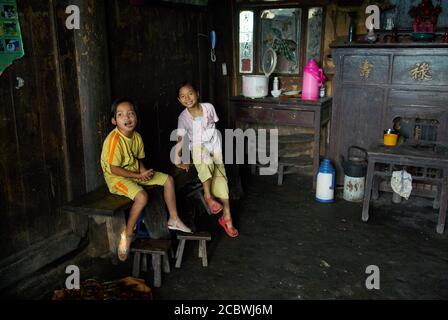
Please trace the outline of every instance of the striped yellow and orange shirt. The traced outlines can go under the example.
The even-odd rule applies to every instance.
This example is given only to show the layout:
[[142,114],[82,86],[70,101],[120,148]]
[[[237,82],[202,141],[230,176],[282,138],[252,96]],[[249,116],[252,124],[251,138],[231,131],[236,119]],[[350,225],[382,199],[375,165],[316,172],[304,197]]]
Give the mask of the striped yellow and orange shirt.
[[114,178],[118,178],[118,176],[113,175],[110,169],[110,165],[117,166],[136,173],[139,169],[139,159],[145,158],[144,145],[141,136],[138,132],[134,132],[132,137],[129,138],[123,135],[116,127],[107,137],[104,142],[101,155],[101,165],[104,175],[107,184],[115,183]]

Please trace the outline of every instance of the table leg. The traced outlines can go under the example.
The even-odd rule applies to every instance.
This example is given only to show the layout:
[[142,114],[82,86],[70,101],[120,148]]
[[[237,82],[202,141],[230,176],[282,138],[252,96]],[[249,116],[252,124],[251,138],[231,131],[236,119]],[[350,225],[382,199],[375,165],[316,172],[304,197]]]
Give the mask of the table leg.
[[278,186],[281,186],[283,183],[284,170],[284,166],[283,164],[279,164],[278,171]]
[[375,161],[369,159],[368,164],[366,181],[364,197],[363,203],[362,216],[362,221],[366,222],[369,218],[369,209],[373,180],[374,175]]
[[372,193],[371,197],[373,200],[377,200],[379,197],[379,187],[380,177],[376,176],[373,177],[372,188]]
[[[438,182],[437,185],[437,189],[435,198],[433,202],[433,209],[438,210],[440,209],[440,204],[441,194],[443,182]],[[443,176],[442,179],[443,181]]]
[[443,172],[443,176],[441,194],[440,203],[439,216],[438,218],[437,233],[442,234],[443,234],[444,230],[446,215],[448,196],[447,192],[448,182],[448,169],[444,167]]
[[320,112],[315,112],[314,134],[313,149],[313,190],[316,190],[316,183],[317,175],[319,167],[320,153],[320,143],[321,121]]

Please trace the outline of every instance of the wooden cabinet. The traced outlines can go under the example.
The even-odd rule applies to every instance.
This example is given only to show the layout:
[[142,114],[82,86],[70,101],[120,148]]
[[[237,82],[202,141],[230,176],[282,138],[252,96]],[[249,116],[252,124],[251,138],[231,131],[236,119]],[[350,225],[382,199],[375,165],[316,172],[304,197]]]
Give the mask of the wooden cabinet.
[[234,97],[232,100],[232,111],[234,123],[265,124],[272,126],[294,126],[313,129],[313,173],[316,174],[318,169],[319,163],[321,127],[322,128],[328,125],[331,115],[331,108],[332,98],[325,98],[314,101],[308,101],[292,98],[275,98],[269,97],[258,99],[252,99],[241,97]]
[[335,42],[331,45],[333,59],[336,65],[335,74],[333,79],[334,83],[332,122],[330,137],[330,158],[336,166],[338,184],[342,184],[344,175],[340,162],[340,155],[346,155],[348,148],[353,145],[368,148],[382,139],[384,129],[391,128],[398,119],[421,119],[438,122],[437,141],[447,141],[448,105],[448,44],[426,43],[386,44],[348,44]]

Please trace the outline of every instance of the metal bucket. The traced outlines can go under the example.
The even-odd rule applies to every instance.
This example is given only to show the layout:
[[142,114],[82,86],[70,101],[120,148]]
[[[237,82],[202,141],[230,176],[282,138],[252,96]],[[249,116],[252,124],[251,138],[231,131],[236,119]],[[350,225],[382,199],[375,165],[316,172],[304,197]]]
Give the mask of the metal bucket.
[[[344,169],[344,185],[343,196],[344,200],[352,202],[362,202],[364,195],[365,179],[367,168],[367,153],[365,149],[355,146],[351,146],[348,150],[347,161],[341,154],[341,163]],[[359,149],[364,156],[358,157],[353,155],[353,150]]]

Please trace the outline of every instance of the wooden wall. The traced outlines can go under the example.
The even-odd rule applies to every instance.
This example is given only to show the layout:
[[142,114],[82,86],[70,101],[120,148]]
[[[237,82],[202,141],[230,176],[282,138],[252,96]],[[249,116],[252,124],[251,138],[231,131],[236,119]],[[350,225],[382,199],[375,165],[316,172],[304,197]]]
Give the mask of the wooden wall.
[[[82,238],[86,236],[87,222],[83,218],[61,215],[59,208],[61,204],[101,184],[98,157],[105,131],[104,109],[108,108],[110,97],[110,86],[108,82],[107,47],[105,28],[105,6],[103,1],[92,1],[49,0],[43,1],[21,0],[18,5],[25,55],[22,59],[14,62],[0,77],[0,132],[1,140],[0,151],[0,211],[2,222],[0,228],[0,289],[8,286],[77,248]],[[81,30],[65,29],[66,9],[69,4],[77,4],[82,11]],[[24,87],[16,87],[18,76],[24,80]]]
[[147,157],[157,170],[170,169],[169,152],[173,143],[170,143],[170,132],[177,127],[177,117],[184,108],[177,102],[177,86],[184,80],[193,81],[199,88],[202,100],[208,100],[211,95],[209,81],[210,65],[208,37],[208,30],[207,7],[146,1],[144,5],[138,6],[131,5],[126,1],[114,0],[108,2],[108,23],[111,77],[112,97],[129,96],[136,100],[139,106],[139,131],[144,139]]
[[[209,0],[207,6],[200,6],[147,1],[141,6],[132,5],[131,1],[115,0],[22,0],[18,2],[25,52],[25,57],[17,61],[0,76],[0,209],[2,221],[0,229],[0,290],[76,248],[87,231],[87,220],[61,215],[58,208],[63,203],[104,183],[98,161],[103,139],[112,128],[109,117],[110,102],[115,97],[127,95],[136,99],[140,106],[140,129],[146,145],[147,156],[157,170],[169,169],[170,134],[177,124],[177,117],[183,109],[177,101],[177,85],[184,80],[191,80],[200,88],[201,100],[213,102],[221,119],[219,126],[222,130],[229,125],[229,102],[234,64],[232,49],[234,39],[232,13],[233,1]],[[69,30],[65,28],[65,7],[71,4],[78,5],[81,11],[81,30]],[[208,36],[211,29],[217,32],[216,62],[210,62],[210,47]],[[17,77],[24,78],[24,86],[16,89]],[[222,74],[222,63],[227,65],[227,75]]]
[[[183,109],[177,101],[177,85],[184,80],[191,80],[200,88],[202,101],[214,101],[224,123],[228,100],[229,78],[216,73],[222,66],[218,63],[225,62],[231,74],[231,28],[222,10],[230,10],[230,4],[220,1],[209,1],[214,4],[211,14],[206,6],[198,6],[146,1],[144,6],[133,6],[130,1],[106,0],[47,0],[43,1],[23,0],[19,2],[20,20],[26,56],[13,64],[0,78],[0,134],[2,138],[0,147],[0,206],[2,218],[0,233],[0,290],[8,286],[77,248],[87,231],[87,220],[61,215],[59,208],[61,204],[104,183],[99,164],[102,141],[111,128],[109,114],[110,102],[115,97],[126,95],[134,97],[141,107],[141,131],[147,147],[147,154],[161,170],[169,166],[170,134],[177,124],[177,116]],[[78,5],[81,12],[81,30],[68,30],[65,26],[65,7],[72,4]],[[208,35],[215,17],[217,22],[214,27],[218,32],[217,63],[211,63]],[[24,87],[16,89],[16,77],[24,78]]]

